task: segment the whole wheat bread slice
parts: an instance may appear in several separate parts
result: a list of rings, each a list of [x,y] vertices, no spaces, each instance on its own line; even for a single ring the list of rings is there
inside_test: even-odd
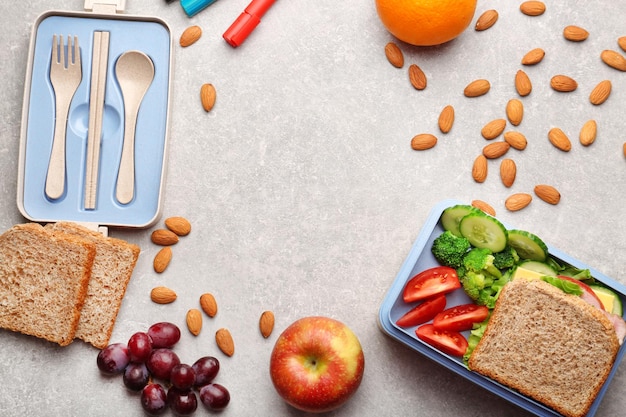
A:
[[[91,269],[95,256],[95,245],[86,239],[64,233],[48,231],[36,222],[14,226],[0,236],[0,327],[45,339],[63,346],[67,345],[73,341],[86,295]]]
[[[105,236],[75,223],[67,222],[50,223],[45,227],[51,230],[60,231],[85,238],[93,242],[96,246],[96,253],[91,273],[87,294],[76,333],[76,337],[100,349],[106,347],[110,338],[129,282],[140,252],[139,247],[126,241]]]
[[[567,417],[580,417],[586,414],[609,374],[619,348],[619,343],[613,326],[603,313],[578,297],[566,294],[561,290],[541,280],[531,281],[519,279],[506,284],[499,297],[483,337],[471,355],[468,364],[471,370],[478,372],[544,404]]]

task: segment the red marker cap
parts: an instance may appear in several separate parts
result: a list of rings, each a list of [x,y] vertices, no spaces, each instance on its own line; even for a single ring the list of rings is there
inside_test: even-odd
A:
[[[233,22],[223,35],[223,37],[232,47],[236,47],[242,44],[248,36],[256,27],[261,22],[261,18],[274,3],[277,0],[252,0],[241,15]]]

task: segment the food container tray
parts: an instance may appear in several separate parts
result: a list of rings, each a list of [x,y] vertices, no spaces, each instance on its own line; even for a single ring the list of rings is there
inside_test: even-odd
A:
[[[404,328],[395,325],[396,321],[413,307],[403,301],[402,294],[406,282],[420,271],[439,265],[430,250],[434,239],[444,232],[439,220],[443,211],[447,208],[464,202],[446,199],[435,206],[427,219],[401,268],[387,293],[379,310],[379,326],[385,334],[459,375],[510,402],[538,416],[560,416],[560,414],[534,400],[491,379],[469,370],[464,364],[461,358],[450,356],[419,340],[415,334],[416,327]],[[581,269],[589,269],[593,277],[620,295],[623,305],[626,305],[626,287],[592,268],[547,244],[550,255],[565,263]],[[589,411],[587,417],[594,416],[626,352],[626,344],[621,346],[610,373]],[[471,301],[461,288],[447,295],[447,308],[471,302]],[[462,333],[468,338],[469,331]],[[541,233],[531,229],[530,233]],[[512,228],[505,224],[507,228]]]
[[[93,12],[50,11],[39,16],[33,27],[25,85],[19,160],[17,203],[22,214],[29,220],[43,222],[65,220],[107,226],[148,227],[158,220],[166,168],[172,64],[172,36],[168,25],[162,20],[151,17],[124,15],[115,10],[111,13],[97,13]],[[66,149],[66,180],[64,194],[57,199],[49,199],[44,191],[55,123],[55,93],[49,77],[52,41],[54,34],[62,35],[66,44],[68,36],[78,36],[82,63],[82,79],[73,98],[67,120]],[[135,190],[133,199],[125,205],[117,201],[115,191],[124,134],[124,101],[114,69],[117,60],[122,53],[133,50],[143,52],[153,61],[155,75],[141,103],[136,123],[135,138]],[[89,123],[92,59],[95,31],[107,31],[110,35],[100,153],[98,190],[95,209],[84,208],[88,127]],[[111,3],[111,0],[100,0],[99,3]]]

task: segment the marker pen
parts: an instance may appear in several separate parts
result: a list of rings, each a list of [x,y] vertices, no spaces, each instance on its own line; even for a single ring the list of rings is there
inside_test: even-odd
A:
[[[180,0],[180,3],[185,13],[190,17],[194,16],[196,14],[216,1],[217,0]]]
[[[223,37],[232,47],[236,47],[242,44],[248,36],[256,27],[260,22],[262,17],[275,2],[277,0],[252,0],[241,15],[233,22],[223,35]]]

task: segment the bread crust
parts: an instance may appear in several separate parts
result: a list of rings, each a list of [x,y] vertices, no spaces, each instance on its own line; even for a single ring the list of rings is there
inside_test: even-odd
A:
[[[602,312],[578,297],[566,294],[559,289],[541,280],[531,281],[520,279],[507,284],[500,295],[484,335],[470,357],[468,364],[470,369],[484,375],[544,404],[567,417],[582,417],[587,413],[610,372],[619,348],[619,342],[612,324]]]

